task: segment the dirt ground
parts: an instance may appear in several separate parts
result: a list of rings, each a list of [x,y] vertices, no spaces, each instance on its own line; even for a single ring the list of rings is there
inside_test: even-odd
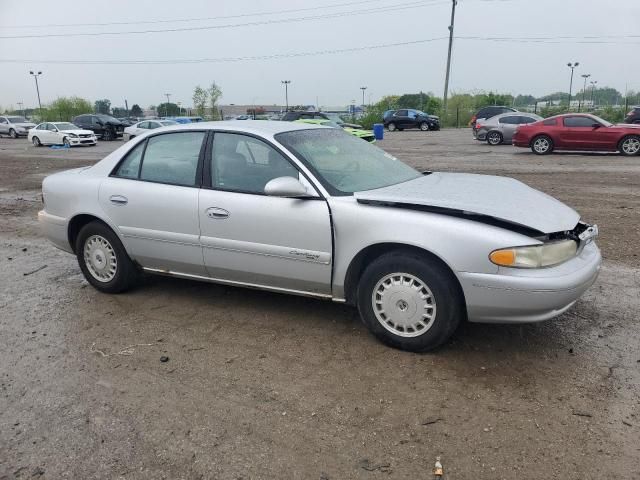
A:
[[[511,175],[576,207],[586,221],[599,223],[605,263],[598,281],[573,308],[556,320],[534,325],[515,326],[464,324],[447,346],[425,356],[401,352],[382,346],[369,335],[353,309],[329,302],[168,278],[148,277],[135,291],[117,296],[100,294],[85,283],[74,257],[55,249],[39,235],[36,218],[41,178],[53,171],[95,163],[121,142],[71,150],[34,149],[24,140],[0,138],[0,479],[430,479],[436,456],[441,456],[446,479],[639,479],[640,470],[640,159],[605,155],[560,154],[543,157],[509,146],[491,147],[473,140],[468,130],[436,132],[393,132],[377,145],[422,169]]]

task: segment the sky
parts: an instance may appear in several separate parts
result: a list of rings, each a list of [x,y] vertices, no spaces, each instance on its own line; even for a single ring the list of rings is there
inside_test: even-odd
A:
[[[443,93],[452,0],[269,0],[178,0],[112,0],[100,3],[70,0],[0,0],[0,109],[24,103],[26,107],[37,106],[36,88],[30,70],[42,71],[39,81],[43,105],[59,97],[76,95],[91,100],[110,98],[113,107],[136,103],[144,108],[166,101],[165,93],[171,93],[171,101],[190,107],[194,86],[216,82],[224,92],[220,104],[284,104],[284,80],[289,80],[289,104],[336,106],[362,102],[362,86],[366,86],[365,103],[375,102],[384,95],[423,92]],[[573,92],[582,87],[582,73],[604,86],[640,91],[640,0],[457,0],[449,93],[492,91],[539,95],[569,89],[570,71],[566,62],[577,62]],[[108,63],[125,61],[138,62],[131,64]],[[85,62],[63,65],[61,61]],[[174,30],[154,33],[148,30]]]

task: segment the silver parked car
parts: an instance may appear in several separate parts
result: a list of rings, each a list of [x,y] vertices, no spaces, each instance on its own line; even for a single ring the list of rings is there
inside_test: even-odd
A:
[[[27,120],[23,117],[17,116],[0,116],[0,136],[7,135],[14,139],[23,136],[27,136],[30,129],[35,128],[35,124]]]
[[[513,134],[519,125],[533,123],[544,119],[536,114],[521,112],[509,112],[494,116],[488,119],[477,119],[476,124],[477,135],[476,140],[485,141],[491,145],[498,145],[504,143],[511,144]]]
[[[75,254],[86,280],[102,292],[116,293],[130,289],[140,271],[322,298],[357,306],[365,324],[379,339],[394,347],[415,351],[429,350],[445,342],[464,318],[478,322],[537,322],[555,317],[571,307],[596,279],[602,258],[594,241],[598,228],[581,222],[577,212],[549,196],[511,178],[457,173],[420,173],[384,151],[341,130],[293,122],[235,121],[179,125],[154,130],[133,139],[93,166],[50,175],[43,182],[44,207],[38,218],[48,238],[59,248]]]

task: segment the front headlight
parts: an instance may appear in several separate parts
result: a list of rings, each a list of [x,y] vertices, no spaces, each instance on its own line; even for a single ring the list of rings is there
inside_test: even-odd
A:
[[[69,133],[68,136],[72,138],[78,138],[78,135],[73,133]]]
[[[500,266],[516,268],[539,268],[553,266],[564,262],[575,256],[578,246],[576,242],[572,240],[566,240],[533,246],[518,247],[496,250],[489,255],[491,262]]]

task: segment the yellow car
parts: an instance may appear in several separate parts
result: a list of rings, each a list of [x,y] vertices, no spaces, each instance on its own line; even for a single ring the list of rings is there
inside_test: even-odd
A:
[[[344,127],[336,123],[331,120],[325,119],[299,119],[294,122],[301,123],[305,123],[326,126],[336,128],[341,128],[347,132],[357,137],[370,142],[375,142],[375,137],[373,131],[361,129],[354,128],[345,126]]]

